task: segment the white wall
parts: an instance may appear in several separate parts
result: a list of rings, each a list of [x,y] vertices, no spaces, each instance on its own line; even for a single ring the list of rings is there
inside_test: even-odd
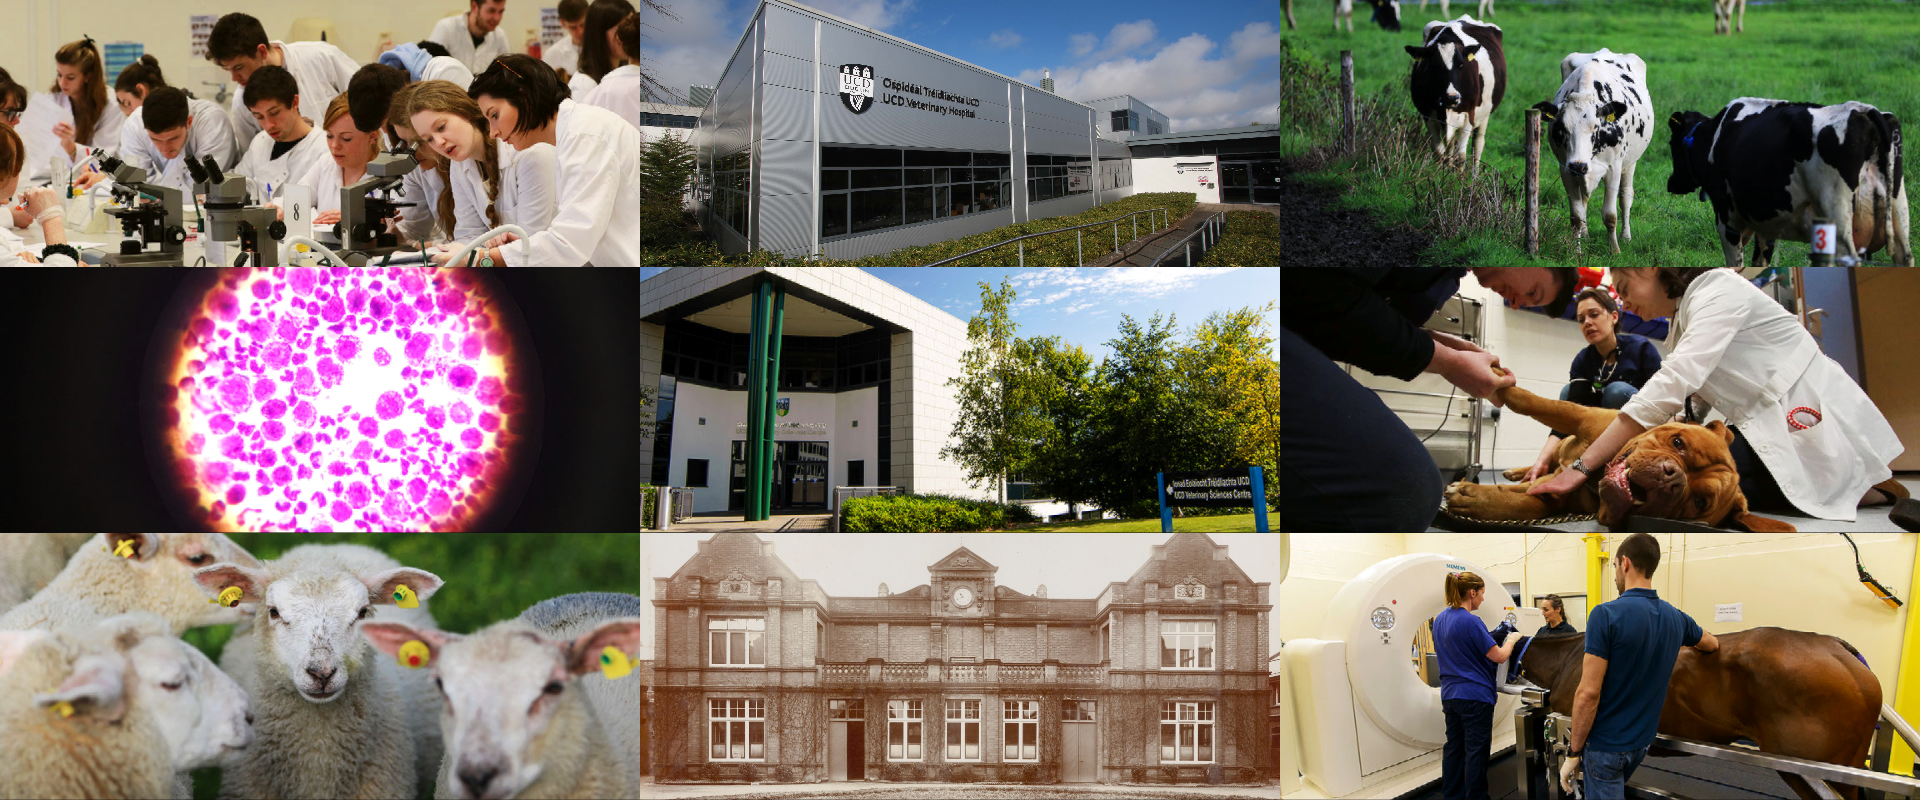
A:
[[[350,0],[324,4],[286,0],[256,0],[201,3],[172,0],[133,2],[126,0],[7,0],[0,30],[0,65],[33,91],[44,91],[54,80],[53,52],[62,44],[90,35],[99,43],[131,41],[144,43],[146,53],[156,56],[169,82],[210,98],[215,89],[198,84],[201,80],[226,82],[226,74],[205,60],[191,58],[190,16],[201,14],[219,14],[242,11],[260,19],[270,38],[285,39],[295,18],[330,18],[339,37],[333,40],[348,56],[363,64],[371,62],[382,32],[397,42],[424,40],[439,19],[467,10],[468,0],[433,0],[401,2]],[[500,28],[514,53],[524,51],[529,28],[538,31],[540,8],[558,5],[550,0],[508,0]]]
[[[747,391],[725,390],[680,382],[676,388],[674,424],[668,480],[671,486],[682,487],[686,485],[686,463],[689,458],[708,458],[708,488],[693,488],[695,512],[722,511],[727,509],[732,442],[746,438],[741,428],[747,417]],[[845,485],[847,460],[865,460],[869,484],[877,478],[878,390],[875,386],[839,393],[779,393],[777,397],[790,399],[789,414],[775,419],[780,426],[792,423],[823,425],[825,432],[775,430],[775,441],[828,441],[830,486]]]
[[[1133,159],[1132,164],[1134,188],[1137,193],[1172,192],[1194,192],[1199,203],[1220,203],[1218,159],[1214,156],[1184,156],[1180,157]],[[1204,168],[1197,170],[1182,165],[1205,164]]]

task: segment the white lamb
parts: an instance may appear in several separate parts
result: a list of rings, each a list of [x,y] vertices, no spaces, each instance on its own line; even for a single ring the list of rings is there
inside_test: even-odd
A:
[[[27,600],[53,580],[64,567],[73,554],[94,534],[86,533],[0,533],[0,614]]]
[[[170,623],[152,614],[138,613],[107,619],[80,631],[0,631],[0,797],[191,797],[187,770],[217,764],[223,755],[245,748],[253,738],[246,694],[199,651],[169,634]],[[36,694],[37,687],[59,688]]]
[[[253,699],[258,742],[245,753],[227,760],[220,793],[226,798],[411,798],[416,796],[422,764],[438,763],[437,750],[429,761],[417,756],[422,748],[436,748],[437,734],[431,721],[416,725],[410,720],[411,694],[430,696],[424,676],[406,677],[395,663],[378,657],[356,630],[368,619],[384,619],[431,625],[427,608],[395,609],[396,593],[403,585],[423,602],[442,586],[441,578],[420,570],[402,567],[379,551],[352,545],[300,546],[256,569],[224,563],[200,570],[195,576],[208,597],[232,586],[241,589],[241,601],[257,604],[252,620],[237,627],[221,658],[221,667],[247,689]]]
[[[392,623],[367,623],[361,632],[383,652],[398,659],[411,641],[425,644],[443,706],[441,721],[447,752],[435,792],[438,798],[637,798],[639,689],[638,680],[611,681],[600,675],[602,650],[611,645],[625,654],[637,653],[639,642],[639,597],[610,594],[584,594],[555,598],[531,608],[518,619],[499,623],[468,636]],[[608,728],[621,729],[631,719],[632,743],[616,743]]]
[[[29,600],[0,615],[0,630],[57,629],[85,625],[108,617],[138,611],[154,612],[168,622],[175,636],[192,627],[238,623],[245,616],[242,610],[210,603],[193,580],[193,571],[222,561],[258,568],[255,557],[220,533],[102,533],[82,545],[54,580]],[[127,555],[114,555],[116,548]]]

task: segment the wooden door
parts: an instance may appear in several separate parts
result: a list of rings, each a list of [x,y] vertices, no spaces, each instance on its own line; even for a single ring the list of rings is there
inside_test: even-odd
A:
[[[1094,782],[1098,780],[1097,741],[1097,723],[1095,719],[1095,702],[1090,700],[1070,700],[1064,700],[1062,719],[1062,755],[1061,778],[1062,782]]]
[[[843,781],[848,779],[848,743],[847,739],[849,722],[835,720],[830,723],[829,748],[829,778],[834,781]]]
[[[1851,270],[1858,298],[1857,318],[1861,343],[1863,388],[1902,441],[1910,445],[1891,465],[1894,470],[1920,470],[1920,448],[1910,444],[1920,440],[1920,348],[1913,347],[1913,309],[1920,300],[1920,270],[1900,269],[1858,268]]]
[[[864,723],[859,721],[844,722],[846,739],[843,748],[846,754],[846,763],[845,768],[847,780],[860,781],[864,780]]]

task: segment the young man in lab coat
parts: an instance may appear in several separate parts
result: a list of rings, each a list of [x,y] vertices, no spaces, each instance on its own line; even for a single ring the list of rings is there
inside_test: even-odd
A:
[[[141,123],[143,136],[136,140],[129,140],[130,148],[123,148],[120,157],[125,163],[148,171],[147,183],[178,189],[185,193],[192,192],[193,181],[182,158],[183,154],[199,163],[210,157],[224,170],[232,168],[237,158],[227,112],[212,102],[189,97],[178,87],[162,86],[152,90],[130,120]]]
[[[317,162],[330,157],[324,131],[300,115],[304,99],[298,94],[293,76],[281,67],[265,66],[255,71],[242,96],[250,117],[261,130],[251,142],[236,171],[250,181],[249,191],[257,204],[269,199],[269,186],[276,196],[292,177],[304,176]]]
[[[558,5],[557,13],[566,35],[543,47],[541,57],[544,62],[557,70],[564,69],[570,76],[580,74],[579,61],[588,8],[587,0],[561,0]]]
[[[269,65],[282,68],[292,75],[298,85],[298,94],[307,109],[325,109],[334,97],[345,91],[349,81],[360,65],[333,44],[326,42],[284,42],[269,40],[259,20],[242,12],[223,15],[216,23],[208,38],[208,59],[229,73],[233,80],[245,88],[256,70]],[[244,149],[262,129],[243,100],[244,92],[238,92],[231,102],[231,115],[237,143]]]
[[[474,75],[482,72],[493,59],[510,52],[505,35],[497,29],[504,13],[505,0],[470,0],[470,9],[465,13],[441,19],[427,38],[445,47],[452,57],[462,61]]]

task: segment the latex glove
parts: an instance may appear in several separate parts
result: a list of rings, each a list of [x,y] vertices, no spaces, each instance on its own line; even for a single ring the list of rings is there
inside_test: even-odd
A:
[[[23,229],[33,223],[34,215],[26,212],[21,208],[15,207],[10,207],[11,217],[11,227]]]
[[[1566,469],[1549,481],[1534,486],[1527,491],[1527,495],[1553,494],[1558,495],[1570,492],[1578,488],[1587,480],[1587,476],[1577,470]]]
[[[60,203],[59,193],[51,187],[42,187],[24,191],[25,206],[24,210],[29,222],[40,213]]]
[[[1446,368],[1439,373],[1452,384],[1474,397],[1487,400],[1497,407],[1504,405],[1496,393],[1500,389],[1517,384],[1517,376],[1507,369],[1497,373],[1491,368],[1499,366],[1499,356],[1487,352],[1460,350],[1436,350],[1436,358],[1442,357],[1443,352],[1448,353]]]
[[[1564,791],[1570,794],[1574,793],[1578,780],[1582,758],[1574,757],[1564,760],[1561,769],[1561,786]]]

